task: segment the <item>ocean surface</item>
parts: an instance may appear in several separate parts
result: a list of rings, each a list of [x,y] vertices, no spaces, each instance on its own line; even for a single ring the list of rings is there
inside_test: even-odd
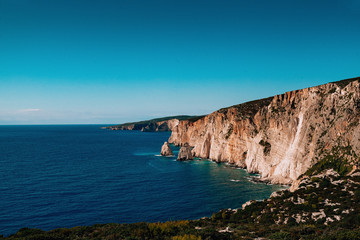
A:
[[[154,133],[146,133],[134,131],[113,131],[100,129],[101,125],[47,125],[45,126],[0,126],[0,234],[7,235],[14,233],[23,227],[38,228],[45,230],[83,225],[92,225],[98,223],[129,223],[141,221],[162,221],[184,219],[196,219],[206,216],[225,208],[237,208],[250,199],[263,199],[269,197],[272,192],[281,189],[281,186],[261,184],[249,181],[250,175],[244,170],[206,160],[179,162],[173,157],[159,157],[162,144],[170,137],[170,132]]]

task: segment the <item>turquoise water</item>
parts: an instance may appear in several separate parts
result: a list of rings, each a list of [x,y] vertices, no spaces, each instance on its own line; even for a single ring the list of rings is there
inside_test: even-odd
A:
[[[61,126],[0,126],[0,234],[8,235],[24,227],[38,228],[48,230],[56,228],[114,222],[121,223],[129,223],[141,221],[161,221],[183,219],[195,219],[206,216],[225,208],[239,208],[245,202],[251,199],[265,199],[274,191],[279,190],[280,186],[249,182],[249,174],[243,170],[205,160],[199,161],[177,162],[174,157],[159,157],[161,146],[169,137],[171,133],[146,133],[134,131],[112,131],[100,129],[99,125],[63,125]]]

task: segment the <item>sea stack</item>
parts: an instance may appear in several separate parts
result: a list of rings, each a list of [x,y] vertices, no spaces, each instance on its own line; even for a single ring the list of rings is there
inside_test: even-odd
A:
[[[181,147],[179,152],[177,160],[180,161],[193,160],[193,158],[190,146],[187,144],[185,144],[185,145]]]
[[[161,155],[164,156],[172,156],[173,154],[173,153],[168,142],[165,142],[162,147],[161,150]]]

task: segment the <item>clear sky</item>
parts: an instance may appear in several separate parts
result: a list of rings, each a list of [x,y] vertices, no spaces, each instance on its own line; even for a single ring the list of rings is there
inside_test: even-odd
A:
[[[109,124],[171,115],[186,114],[192,115],[209,113],[220,108],[289,91],[343,79],[360,76],[360,0],[354,0],[196,0],[0,0],[0,124],[104,123]]]

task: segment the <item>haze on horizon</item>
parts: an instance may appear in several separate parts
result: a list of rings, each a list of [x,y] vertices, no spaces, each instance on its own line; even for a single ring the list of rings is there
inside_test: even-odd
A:
[[[101,1],[69,0],[65,1],[55,0],[0,0],[0,124],[57,124],[90,123],[112,124],[180,114],[197,115],[209,113],[220,108],[297,89],[308,87],[348,78],[360,76],[360,2],[356,0],[296,0],[292,1],[280,0],[225,0],[221,1],[159,0],[105,0]]]

